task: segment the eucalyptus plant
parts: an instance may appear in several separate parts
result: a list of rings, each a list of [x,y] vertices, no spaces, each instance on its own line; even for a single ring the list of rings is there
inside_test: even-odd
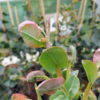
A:
[[[48,78],[50,77],[46,76],[44,72],[39,70],[30,72],[26,77],[26,81],[29,82],[31,82],[44,81],[38,85],[35,83],[35,87],[37,95],[38,100],[42,100],[41,96],[44,94],[50,95],[50,96],[49,100],[74,100],[77,93],[79,92],[80,84],[79,78],[78,78],[76,73],[75,72],[71,72],[70,69],[73,65],[76,59],[76,50],[74,46],[70,46],[67,51],[67,53],[63,48],[56,46],[52,46],[52,44],[50,42],[50,35],[49,33],[46,34],[41,27],[40,27],[34,22],[29,21],[25,21],[20,24],[18,29],[25,43],[31,47],[36,48],[47,47],[41,55],[39,59],[40,64],[42,65],[45,70],[53,76],[55,74],[56,77]],[[95,65],[95,63],[89,60],[82,60],[82,63],[84,68],[89,82],[87,87],[82,98],[82,100],[88,100],[89,96],[91,92],[90,91],[92,86],[98,77],[98,72],[97,65]],[[13,94],[12,99],[13,100],[30,100],[25,96],[21,96],[21,94]],[[48,27],[48,32],[51,31],[49,29]],[[98,63],[100,62],[96,60],[97,64]],[[95,55],[93,56],[98,56],[96,55]]]

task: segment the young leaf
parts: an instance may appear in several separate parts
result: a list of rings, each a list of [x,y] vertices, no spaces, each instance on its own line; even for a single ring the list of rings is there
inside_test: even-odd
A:
[[[25,96],[21,94],[17,93],[15,94],[13,94],[11,98],[11,100],[22,100],[29,99]]]
[[[70,76],[67,81],[66,81],[64,85],[67,90],[69,95],[68,96],[69,100],[72,100],[78,91],[80,86],[80,83],[78,78],[74,75],[72,76]]]
[[[24,21],[26,22],[22,22],[19,26],[18,29],[21,34],[22,32],[22,36],[25,43],[31,47],[36,48],[40,47],[44,47],[46,45],[40,41],[46,38],[45,37],[44,35],[46,34],[43,35],[41,32],[42,29],[34,22],[28,21]]]
[[[27,81],[30,82],[39,81],[43,81],[45,78],[46,77],[43,71],[34,71],[30,72],[27,76]]]
[[[82,63],[87,75],[89,82],[91,82],[93,84],[97,78],[98,76],[98,71],[96,66],[92,61],[86,60],[82,60]]]
[[[63,69],[67,67],[68,63],[68,57],[65,51],[65,50],[60,47],[53,47],[49,49],[48,49],[42,53],[42,54],[39,59],[39,60],[41,64],[44,68],[45,70],[53,74],[56,73],[56,69],[59,68]]]
[[[96,50],[93,57],[93,61],[97,66],[99,69],[100,65],[100,48]]]
[[[50,95],[54,94],[57,90],[59,88],[64,84],[64,78],[60,77],[53,79],[51,79],[47,80],[41,83],[37,88],[38,92],[39,90],[40,95],[43,95],[45,93],[49,95]]]

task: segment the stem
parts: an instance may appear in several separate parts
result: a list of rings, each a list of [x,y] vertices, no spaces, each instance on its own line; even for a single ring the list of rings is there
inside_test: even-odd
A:
[[[40,0],[40,2],[42,13],[45,26],[46,34],[48,32],[47,29],[46,20],[45,13],[44,4],[43,0]]]
[[[73,2],[73,0],[71,0],[71,4],[74,11],[75,20],[77,21],[77,30],[78,28],[78,17],[76,11],[75,6]]]
[[[84,18],[85,12],[87,1],[88,0],[85,0],[84,5],[82,17],[81,24],[83,25]]]
[[[64,86],[60,86],[62,87],[60,88],[66,96],[67,98],[68,96],[68,92]]]
[[[49,49],[51,46],[50,42],[49,42],[47,38],[46,48]]]
[[[74,0],[71,0],[71,4],[74,11],[75,20],[78,22],[78,19],[75,8],[73,1]]]
[[[57,0],[57,4],[56,13],[57,13],[56,18],[56,35],[58,34],[59,30],[59,16],[60,4],[60,0]],[[55,36],[55,41],[58,41],[58,37],[59,36]]]
[[[84,18],[85,12],[87,1],[88,0],[85,0],[84,3],[83,13],[82,14],[81,25],[83,25]],[[78,37],[80,37],[80,32],[78,28]]]
[[[67,70],[66,77],[66,81],[69,77],[70,73],[71,63],[69,63]]]
[[[94,16],[95,8],[95,0],[93,0],[93,4],[92,17],[91,28],[93,27],[94,23],[94,19],[95,15]],[[92,29],[90,31],[90,39],[92,35]]]
[[[36,23],[36,21],[32,8],[30,0],[28,0],[28,5],[32,14],[33,19]]]
[[[37,88],[37,84],[35,82],[35,88],[37,95],[38,96],[38,100],[42,100],[42,99],[39,93],[38,89],[36,89]]]
[[[57,66],[56,71],[58,77],[63,77],[62,73],[61,68]]]
[[[80,18],[80,17],[82,9],[83,4],[84,2],[83,1],[85,0],[82,0],[81,3],[81,4],[78,16],[78,23]]]
[[[87,100],[92,86],[93,85],[89,82],[87,87],[85,91],[85,93],[83,97],[83,100]]]

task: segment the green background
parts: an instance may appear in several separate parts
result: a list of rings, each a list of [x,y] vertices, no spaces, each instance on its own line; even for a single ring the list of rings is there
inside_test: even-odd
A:
[[[26,14],[23,8],[23,1],[10,1],[11,8],[14,20],[15,26],[17,26],[17,23],[15,18],[14,5],[16,5],[18,14],[19,20],[20,23],[24,21],[25,19]],[[46,14],[52,13],[56,13],[56,8],[57,0],[42,0],[44,1],[44,5]],[[31,1],[31,5],[35,16],[36,19],[37,17],[40,13],[41,11],[40,4],[40,0],[29,0]],[[7,3],[5,2],[1,2],[2,10],[6,10],[8,14],[9,14],[7,6]],[[59,4],[65,4],[63,3],[67,4],[70,4],[71,2],[71,0],[59,0],[62,2]],[[5,19],[6,19],[10,22],[7,24],[6,25],[6,26],[11,25],[10,17],[8,16],[6,16]],[[85,19],[87,17],[89,12],[89,8],[88,7],[86,8]],[[77,10],[78,9],[80,8],[80,1],[79,3],[75,4]],[[87,7],[89,5],[89,1],[88,0]],[[28,0],[23,0],[26,1]]]

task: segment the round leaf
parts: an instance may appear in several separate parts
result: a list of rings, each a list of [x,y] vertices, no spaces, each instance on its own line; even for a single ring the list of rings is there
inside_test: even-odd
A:
[[[41,28],[34,22],[28,21],[24,21],[26,22],[23,22],[20,24],[18,29],[21,34],[22,32],[22,36],[25,43],[31,47],[36,48],[40,47],[44,47],[45,45],[45,44],[41,42],[41,38],[42,39],[46,37],[41,33]]]
[[[27,76],[27,81],[30,82],[39,81],[43,81],[44,79],[45,74],[44,73],[43,71],[34,71],[30,72]]]
[[[66,81],[64,85],[67,90],[69,95],[68,96],[69,100],[72,100],[78,91],[80,86],[80,83],[78,78],[74,75],[72,76],[70,76],[67,81]]]
[[[92,61],[86,60],[82,60],[82,63],[88,78],[89,82],[91,82],[93,84],[97,78],[98,76],[98,71],[96,66]]]
[[[47,80],[41,83],[37,88],[41,96],[42,95],[45,93],[49,95],[50,95],[54,94],[57,90],[59,88],[64,84],[64,78],[60,77],[53,79],[51,79]]]
[[[39,60],[41,64],[44,68],[45,70],[53,74],[56,73],[57,66],[58,67],[60,67],[62,69],[66,68],[68,64],[68,58],[66,53],[65,50],[60,47],[53,47],[49,49],[48,49],[42,53],[42,54],[39,59]]]

